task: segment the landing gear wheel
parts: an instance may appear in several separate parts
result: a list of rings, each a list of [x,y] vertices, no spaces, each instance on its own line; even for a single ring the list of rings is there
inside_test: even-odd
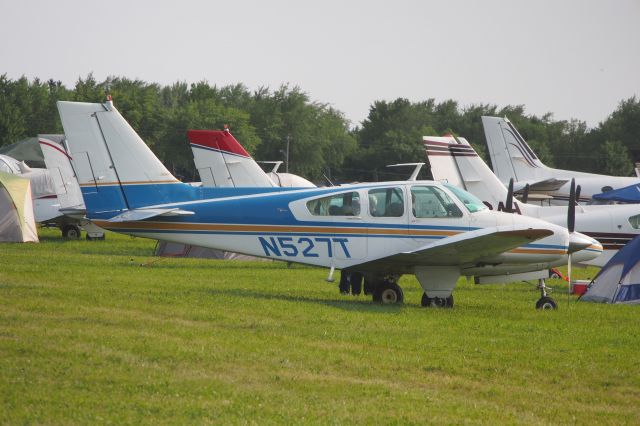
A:
[[[61,229],[63,238],[68,239],[79,239],[81,235],[81,232],[79,227],[75,225],[66,225]]]
[[[432,298],[428,297],[426,293],[423,293],[421,302],[421,306],[426,307],[450,308],[454,307],[454,303],[453,294],[446,298],[442,298],[436,297]]]
[[[403,291],[399,285],[394,282],[386,281],[377,286],[373,294],[373,301],[380,303],[384,305],[397,304],[402,304],[404,299]]]
[[[537,301],[536,305],[536,309],[543,310],[553,310],[557,309],[557,305],[555,301],[552,298],[548,297],[542,297]]]

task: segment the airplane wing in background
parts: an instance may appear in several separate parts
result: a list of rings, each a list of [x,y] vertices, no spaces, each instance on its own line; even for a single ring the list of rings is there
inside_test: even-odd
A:
[[[519,181],[514,183],[514,192],[517,193],[522,192],[528,183],[531,191],[540,192],[549,192],[556,191],[569,181],[566,179],[562,179],[550,178],[544,180],[532,182],[523,181]]]
[[[503,253],[553,234],[549,229],[536,229],[513,226],[502,226],[498,227],[480,229],[459,234],[438,240],[413,251],[400,253],[353,266],[354,270],[370,271],[396,269],[401,265],[407,268],[418,266],[451,266],[470,265],[489,260]]]

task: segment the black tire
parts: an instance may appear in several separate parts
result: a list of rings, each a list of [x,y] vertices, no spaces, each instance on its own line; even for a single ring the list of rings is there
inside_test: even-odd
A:
[[[423,293],[421,302],[421,306],[425,307],[448,308],[453,308],[454,304],[453,294],[446,298],[441,298],[437,297],[433,298],[429,298],[426,293]]]
[[[81,235],[81,231],[79,227],[75,225],[66,225],[61,228],[63,238],[68,239],[79,239]]]
[[[555,301],[552,298],[548,297],[542,297],[537,301],[536,305],[536,309],[541,310],[555,310],[557,309],[557,305]]]
[[[404,300],[403,292],[400,286],[396,282],[385,281],[380,284],[375,290],[373,294],[373,301],[385,305],[389,305],[396,304],[394,305],[402,304]]]

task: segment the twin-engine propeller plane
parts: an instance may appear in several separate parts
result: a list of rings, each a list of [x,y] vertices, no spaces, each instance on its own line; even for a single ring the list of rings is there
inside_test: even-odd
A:
[[[58,107],[86,207],[88,218],[103,228],[132,235],[243,253],[251,255],[330,268],[330,278],[335,268],[360,272],[375,285],[373,300],[384,303],[403,303],[403,293],[397,282],[401,274],[415,274],[424,292],[421,305],[448,307],[453,305],[452,292],[460,275],[482,275],[500,273],[514,273],[545,269],[566,263],[568,255],[594,257],[599,254],[584,249],[598,243],[591,238],[575,233],[569,235],[566,229],[537,219],[491,211],[472,195],[453,186],[430,181],[409,181],[348,185],[326,188],[232,187],[196,187],[180,182],[167,170],[119,113],[110,100],[104,104],[58,102]],[[555,306],[551,299],[542,298],[537,307],[546,308]]]

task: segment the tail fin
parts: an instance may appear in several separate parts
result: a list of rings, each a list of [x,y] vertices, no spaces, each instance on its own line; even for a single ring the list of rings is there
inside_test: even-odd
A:
[[[469,143],[464,138],[444,137],[430,137],[424,136],[423,141],[430,164],[433,177],[437,180],[446,180],[450,183],[464,188],[485,202],[489,203],[494,209],[504,204],[507,196],[507,190]]]
[[[187,200],[194,195],[189,186],[181,183],[170,173],[120,114],[110,100],[104,104],[69,102],[59,101],[57,104],[79,184],[81,188],[88,215],[102,214],[106,215],[148,206]]]
[[[488,148],[494,172],[503,183],[507,184],[512,177],[516,181],[535,181],[549,177],[546,171],[547,167],[543,164],[510,121],[506,118],[482,116],[482,121]]]
[[[82,194],[71,163],[71,158],[64,144],[64,135],[38,135],[38,141],[44,156],[44,160],[52,178],[54,185],[54,189],[58,198],[61,210],[70,209],[84,209]]]
[[[229,131],[199,130],[189,130],[187,134],[191,146],[195,164],[200,176],[203,186],[218,187],[272,187],[277,186],[253,159]]]

